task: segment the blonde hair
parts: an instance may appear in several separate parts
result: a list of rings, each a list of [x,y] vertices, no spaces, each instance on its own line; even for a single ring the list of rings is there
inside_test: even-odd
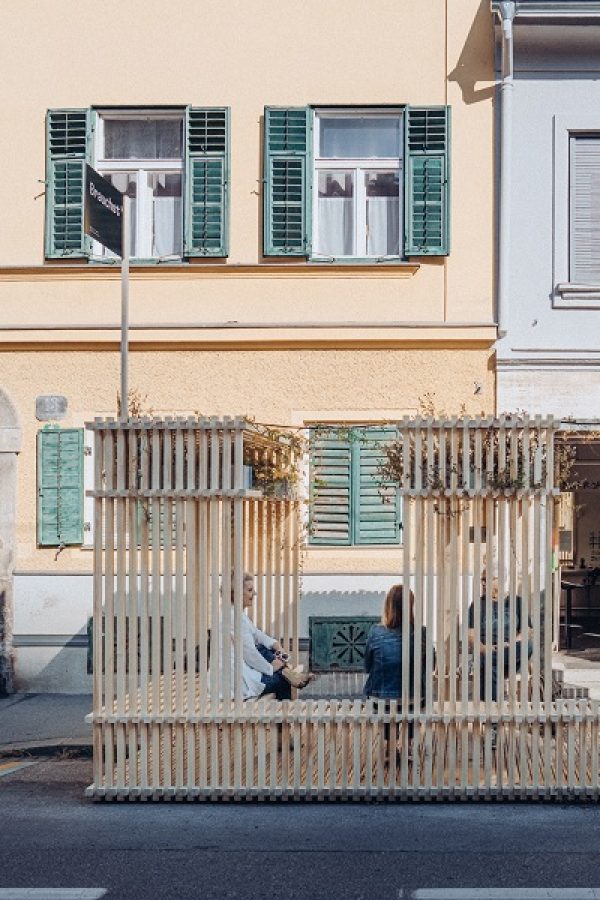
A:
[[[254,586],[254,576],[250,573],[244,570],[242,577],[242,589],[243,591],[243,586],[246,581],[251,581]],[[234,603],[235,589],[235,574],[232,570],[230,583],[231,585],[231,602]]]
[[[382,624],[389,629],[399,629],[403,626],[404,594],[403,585],[399,584],[392,586],[388,591],[384,603],[382,618]],[[409,617],[409,621],[411,625],[414,623],[414,593],[409,589],[408,605]]]

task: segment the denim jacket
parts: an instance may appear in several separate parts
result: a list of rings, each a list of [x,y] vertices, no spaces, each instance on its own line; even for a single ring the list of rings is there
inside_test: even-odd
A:
[[[402,694],[402,630],[394,630],[381,625],[376,625],[371,628],[367,641],[364,666],[368,676],[364,691],[367,697],[386,699],[399,699]],[[413,668],[414,640],[414,631],[411,626],[409,638],[409,680],[410,678],[409,695],[412,699],[414,695],[414,672]],[[421,679],[421,697],[425,695],[425,657],[426,629],[421,628],[422,656]]]

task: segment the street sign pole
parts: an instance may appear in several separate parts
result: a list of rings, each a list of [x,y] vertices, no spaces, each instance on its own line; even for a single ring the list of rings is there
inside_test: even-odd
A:
[[[130,240],[129,220],[130,214],[130,199],[126,194],[123,198],[121,271],[121,345],[120,349],[121,361],[121,419],[125,422],[128,418],[128,370],[129,316],[129,274]]]

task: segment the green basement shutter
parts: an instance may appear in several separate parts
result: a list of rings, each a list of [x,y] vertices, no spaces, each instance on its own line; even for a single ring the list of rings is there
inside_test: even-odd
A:
[[[400,497],[398,485],[388,482],[382,482],[380,468],[386,460],[384,446],[396,438],[397,434],[395,427],[383,427],[364,430],[357,429],[353,447],[353,522],[354,544],[391,544],[400,542]]]
[[[309,133],[310,129],[310,108],[286,108],[266,107],[264,117],[264,145],[265,149],[264,176],[264,256],[307,256],[310,252],[310,204],[309,200],[310,162],[311,158]]]
[[[405,135],[406,146],[405,175],[405,250],[406,256],[417,255],[443,256],[449,254],[449,161],[450,107],[407,107]]]
[[[89,109],[48,110],[46,121],[46,201],[45,252],[46,258],[87,258],[91,249],[91,239],[84,234],[84,199],[85,165],[91,158],[91,129],[92,115]]]
[[[314,544],[326,544],[347,545],[351,544],[351,472],[352,468],[351,447],[348,440],[339,440],[327,432],[314,431],[311,435],[310,451],[311,455],[311,507],[310,542]]]
[[[38,491],[37,531],[38,544],[42,546],[57,546],[61,544],[79,544],[83,542],[83,429],[62,429],[52,426],[37,432],[37,469]]]
[[[229,175],[229,108],[208,108],[186,107],[185,162],[184,256],[226,257],[228,253]]]

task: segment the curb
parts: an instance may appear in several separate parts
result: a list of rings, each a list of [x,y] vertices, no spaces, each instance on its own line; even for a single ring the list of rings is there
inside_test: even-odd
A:
[[[50,757],[63,756],[67,758],[92,758],[92,743],[87,741],[53,741],[45,742],[31,742],[0,745],[0,758],[29,757]]]

